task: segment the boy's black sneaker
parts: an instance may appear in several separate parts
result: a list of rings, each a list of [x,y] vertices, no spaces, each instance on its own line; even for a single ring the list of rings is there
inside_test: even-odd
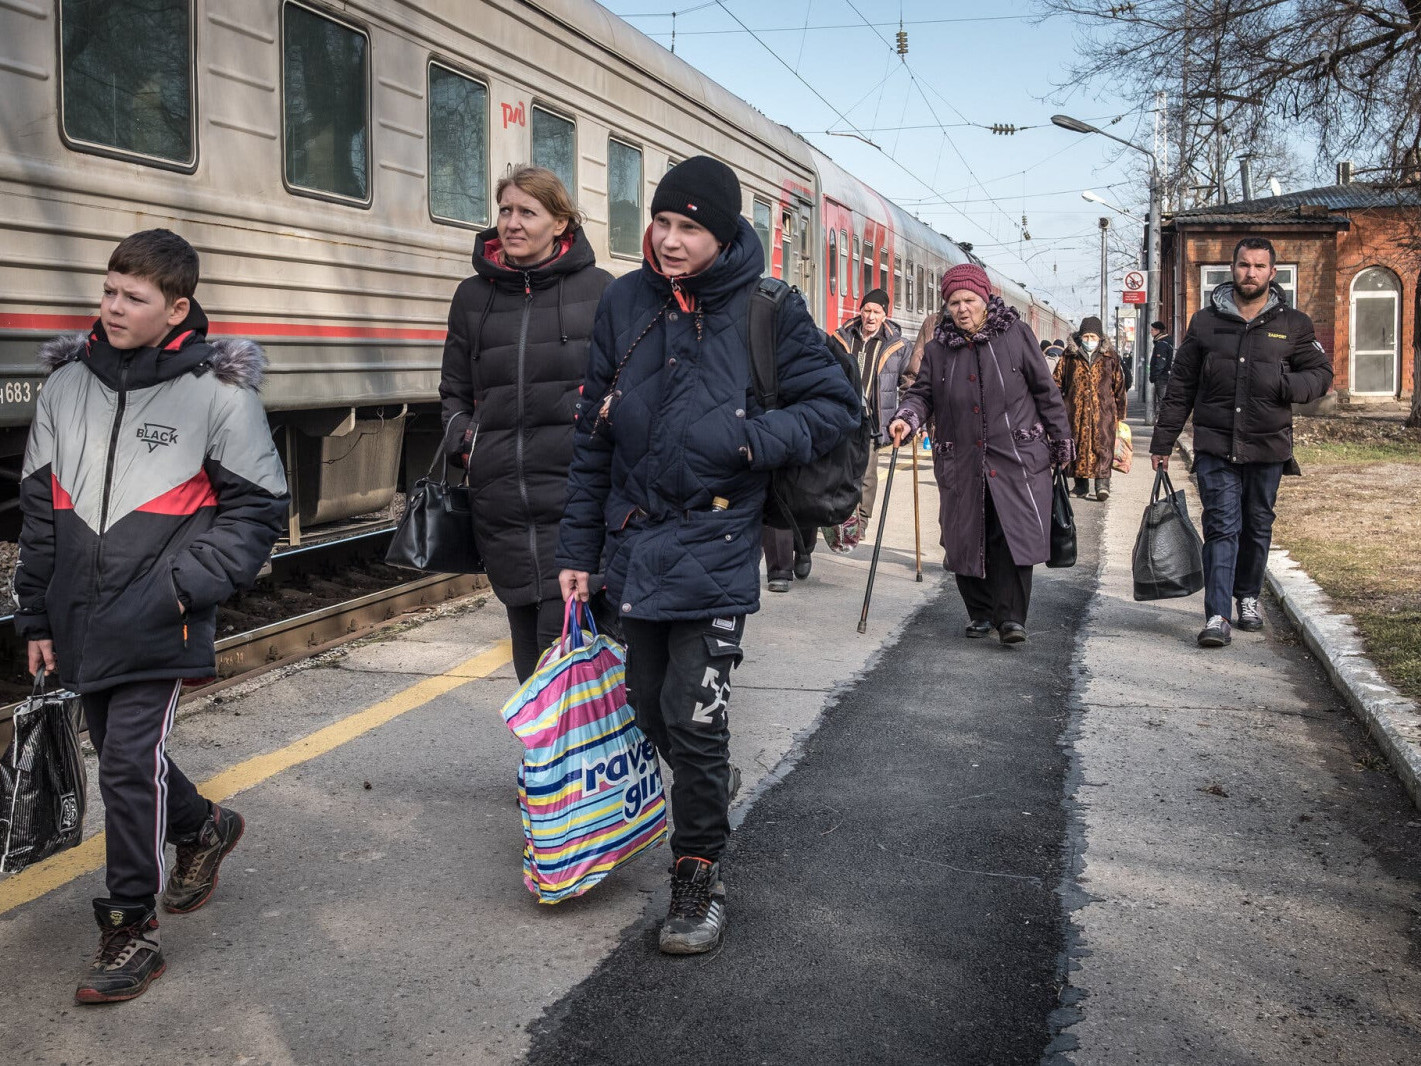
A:
[[[725,890],[719,875],[719,864],[692,856],[683,856],[677,859],[672,871],[672,898],[667,917],[660,931],[659,946],[663,953],[683,955],[710,952],[719,945],[727,916]]]
[[[1263,629],[1264,623],[1259,606],[1258,598],[1254,597],[1240,597],[1237,602],[1237,628],[1246,632],[1257,632]]]
[[[100,946],[90,966],[90,971],[75,991],[75,1003],[88,1005],[124,1001],[139,997],[165,969],[155,912],[151,906],[118,906],[107,900],[94,900],[95,917],[101,931]]]
[[[236,812],[213,804],[211,814],[193,839],[176,843],[177,858],[162,896],[162,905],[167,912],[179,914],[188,913],[203,906],[214,892],[218,882],[218,870],[223,859],[236,845],[244,832],[244,819]]]

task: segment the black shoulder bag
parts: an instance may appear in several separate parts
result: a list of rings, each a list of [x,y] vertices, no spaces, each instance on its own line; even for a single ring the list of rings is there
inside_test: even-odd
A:
[[[386,554],[385,561],[392,565],[425,572],[471,574],[484,572],[485,568],[474,537],[470,488],[466,483],[467,473],[455,484],[448,484],[448,434],[448,428],[426,474],[408,492],[405,509]],[[433,478],[436,464],[442,465],[438,479]],[[476,421],[473,444],[478,439]]]

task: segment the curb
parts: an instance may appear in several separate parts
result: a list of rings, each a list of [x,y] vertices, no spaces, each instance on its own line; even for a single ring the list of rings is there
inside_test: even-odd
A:
[[[1368,657],[1351,617],[1335,611],[1329,597],[1284,549],[1271,548],[1265,580],[1291,621],[1298,627],[1307,648],[1320,660],[1333,684],[1355,716],[1365,724],[1415,804],[1421,809],[1421,705],[1403,696],[1386,681]],[[1177,446],[1192,467],[1193,449],[1181,440]]]

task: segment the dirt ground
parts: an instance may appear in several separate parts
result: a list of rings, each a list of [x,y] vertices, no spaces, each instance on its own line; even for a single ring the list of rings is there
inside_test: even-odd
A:
[[[1295,425],[1295,450],[1304,475],[1301,479],[1285,478],[1278,500],[1274,545],[1287,548],[1343,611],[1352,615],[1367,642],[1369,653],[1389,679],[1412,698],[1421,700],[1421,430],[1408,429],[1397,419],[1353,418],[1298,418]]]

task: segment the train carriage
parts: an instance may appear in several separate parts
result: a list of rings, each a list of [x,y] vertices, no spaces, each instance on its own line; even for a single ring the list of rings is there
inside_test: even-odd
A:
[[[0,4],[0,220],[7,237],[0,275],[0,518],[14,531],[19,460],[42,378],[33,357],[40,341],[59,331],[86,328],[96,312],[101,267],[115,242],[136,229],[166,225],[190,239],[204,260],[199,298],[218,333],[259,339],[272,361],[264,402],[294,490],[290,534],[384,508],[408,471],[421,468],[437,442],[437,388],[448,301],[469,266],[474,233],[493,221],[492,186],[509,165],[529,160],[559,172],[588,218],[587,231],[601,263],[616,274],[637,267],[650,196],[667,166],[692,154],[709,153],[729,163],[744,181],[743,209],[766,247],[768,269],[803,289],[818,320],[832,330],[855,308],[872,267],[895,295],[895,313],[909,330],[937,306],[935,279],[967,253],[892,205],[795,136],[596,4],[581,0],[351,0],[337,5],[311,0],[7,0]]]

